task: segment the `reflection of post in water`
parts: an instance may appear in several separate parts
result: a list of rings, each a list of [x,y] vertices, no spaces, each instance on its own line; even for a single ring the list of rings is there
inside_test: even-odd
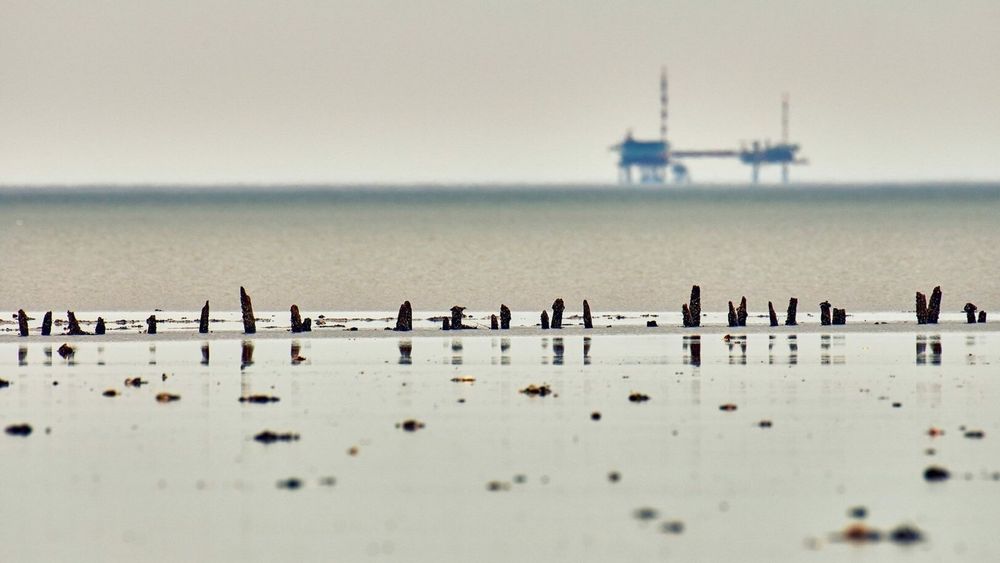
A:
[[[773,352],[776,336],[772,334],[768,336],[769,343],[768,341],[768,364],[771,365],[775,364],[775,358]]]
[[[501,365],[510,365],[511,359],[509,353],[510,348],[511,344],[510,338],[501,338],[500,344],[501,354]]]
[[[210,350],[208,342],[204,342],[201,347],[201,365],[205,365],[205,366],[209,365],[210,361]]]
[[[149,344],[149,358],[148,365],[156,365],[156,348],[155,344]]]
[[[916,348],[915,361],[916,365],[925,365],[929,363],[933,365],[941,365],[942,348],[940,340],[940,335],[933,335],[928,338],[926,335],[916,335]],[[928,358],[928,344],[930,344],[930,353]]]
[[[555,337],[553,340],[553,365],[563,365],[564,361],[564,342],[562,337]]]
[[[461,338],[453,338],[451,344],[452,355],[451,364],[454,365],[461,365],[463,362],[462,356],[463,346]]]
[[[821,349],[820,365],[831,365],[830,357],[831,335],[827,334],[821,334],[821,341],[820,345]]]
[[[18,366],[26,366],[27,364],[26,357],[27,359],[27,347],[22,345],[18,349]]]
[[[701,366],[701,346],[700,335],[685,335],[682,339],[682,347],[685,352],[684,359],[685,362],[693,366]]]
[[[293,340],[290,346],[290,357],[291,365],[298,365],[306,359],[300,355],[301,345],[299,341]],[[300,327],[299,327],[301,332],[301,325]]]
[[[588,336],[589,337],[584,337],[583,344],[583,359],[585,365],[590,365],[591,361],[590,352],[592,339]]]
[[[789,350],[788,361],[789,365],[797,365],[798,361],[798,350],[797,335],[788,335],[788,342]]]
[[[45,346],[43,349],[43,354],[45,358],[43,362],[46,366],[52,366],[52,346]]]
[[[106,365],[106,363],[104,357],[104,346],[98,346],[97,350],[98,356],[97,365],[102,366]]]
[[[747,347],[746,335],[736,336],[728,336],[724,339],[729,351],[729,365],[746,365],[747,361],[746,353]]]
[[[254,345],[252,341],[248,340],[243,340],[241,346],[241,370],[245,369],[253,364],[253,359]]]
[[[398,363],[401,365],[410,365],[412,362],[411,353],[412,355],[412,341],[408,339],[400,339],[398,343],[399,357]]]

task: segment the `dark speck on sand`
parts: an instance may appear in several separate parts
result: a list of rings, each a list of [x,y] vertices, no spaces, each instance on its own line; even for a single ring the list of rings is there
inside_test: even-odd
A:
[[[32,433],[32,427],[28,424],[14,424],[6,427],[6,432],[8,435],[25,437],[28,436]]]
[[[950,472],[945,468],[938,466],[930,466],[924,470],[924,478],[928,481],[932,482],[945,481],[950,477]]]

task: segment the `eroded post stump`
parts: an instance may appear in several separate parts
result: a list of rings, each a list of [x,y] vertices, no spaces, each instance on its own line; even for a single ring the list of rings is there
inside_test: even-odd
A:
[[[442,320],[442,330],[451,330],[451,323],[449,318],[447,317],[443,317]]]
[[[785,324],[787,326],[797,326],[796,314],[797,316],[797,298],[790,298],[788,308],[787,308]]]
[[[498,330],[499,328],[499,320],[496,314],[491,314],[491,316],[490,323],[491,321],[490,328],[492,330]]]
[[[740,304],[736,311],[737,315],[737,325],[745,328],[748,316],[747,307],[746,297],[742,295]]]
[[[302,333],[302,322],[299,309],[294,303],[290,308],[290,329],[292,333]]]
[[[562,314],[565,308],[563,299],[557,298],[552,305],[553,311],[551,325],[552,329],[562,329]]]
[[[986,323],[987,319],[987,314],[985,310],[980,310],[978,316],[978,322],[981,323]]]
[[[500,326],[501,330],[506,330],[510,328],[511,314],[509,308],[505,305],[501,303],[500,312]]]
[[[918,291],[915,298],[916,313],[917,323],[921,325],[923,324],[927,324],[928,320],[928,311],[926,297],[924,294]]]
[[[593,327],[591,310],[588,301],[584,299],[583,304],[583,313],[584,329],[592,329]]]
[[[95,327],[94,334],[97,335],[106,335],[106,325],[104,320],[102,317],[98,317]]]
[[[769,315],[770,327],[777,327],[779,323],[778,322],[778,318],[775,310],[771,301],[769,301],[768,304]]]
[[[832,315],[832,325],[846,325],[846,310],[844,309],[833,308]]]
[[[412,331],[412,309],[409,301],[405,301],[401,305],[398,313],[396,325],[394,329],[396,331]]]
[[[728,301],[728,327],[738,327],[737,314],[732,301]]]
[[[240,296],[242,316],[245,334],[255,334],[256,330],[256,325],[251,300],[245,289],[241,285],[240,290]]]
[[[975,324],[977,321],[976,313],[978,309],[974,304],[967,302],[963,310],[967,315],[967,324]]]
[[[550,327],[549,320],[549,316],[547,311],[543,310],[540,317],[541,327],[543,329],[549,329]]]
[[[691,325],[693,327],[700,327],[701,315],[700,292],[700,286],[694,284],[691,291],[689,309],[690,309]]]
[[[942,292],[940,286],[936,286],[933,290],[930,299],[928,309],[928,324],[938,324],[939,317],[942,298]]]
[[[312,323],[311,318],[308,318],[308,317],[303,320],[302,325],[302,332],[311,332],[311,327]]]
[[[821,314],[821,325],[826,326],[831,325],[831,304],[827,301],[825,301],[820,304]]]
[[[75,316],[75,313],[71,311],[67,311],[68,325],[68,335],[84,335],[86,334],[81,328],[78,321]]]
[[[202,309],[200,318],[199,323],[199,334],[207,334],[209,329],[208,330],[209,320],[209,302],[207,299]]]
[[[28,330],[28,319],[26,314],[23,309],[19,309],[17,315],[19,334],[20,337],[27,337],[29,333]]]
[[[458,330],[466,328],[463,322],[464,315],[463,312],[466,307],[456,306],[451,307],[451,330]]]
[[[45,313],[41,327],[41,336],[50,336],[51,332],[52,322],[52,313],[53,312],[49,311]]]
[[[683,327],[692,327],[694,326],[689,306],[688,304],[682,304]]]
[[[156,315],[152,315],[146,319],[147,324],[147,334],[157,334],[157,320],[155,316]]]

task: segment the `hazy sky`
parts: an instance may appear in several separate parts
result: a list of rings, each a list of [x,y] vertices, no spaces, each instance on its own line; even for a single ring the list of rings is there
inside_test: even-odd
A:
[[[736,148],[741,140],[780,137],[780,95],[786,90],[792,97],[792,138],[802,143],[811,165],[793,170],[793,179],[810,180],[1000,179],[1000,0],[768,1],[350,1],[0,1],[0,183],[141,182],[427,182],[614,181],[614,155],[607,151],[631,126],[639,137],[657,135],[659,68],[666,64],[670,77],[670,138],[676,148]],[[695,180],[746,180],[749,171],[736,163],[691,162]]]

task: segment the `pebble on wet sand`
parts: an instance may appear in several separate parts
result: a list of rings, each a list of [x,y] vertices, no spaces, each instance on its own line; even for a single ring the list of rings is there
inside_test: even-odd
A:
[[[673,521],[666,521],[661,524],[661,532],[669,534],[679,534],[683,533],[684,529],[684,523],[680,521],[675,520]]]
[[[487,490],[492,492],[507,491],[511,490],[511,484],[507,482],[495,481],[490,481],[487,485]]]
[[[101,394],[105,397],[115,397],[119,395],[118,391],[114,389],[109,389],[105,391]]]
[[[590,416],[591,420],[596,421],[597,421],[601,420],[602,416],[600,412],[596,411],[593,411]]]
[[[277,481],[277,487],[281,489],[294,490],[300,489],[303,485],[302,480],[297,478],[290,478],[286,479]]]
[[[161,392],[156,395],[156,401],[162,403],[174,402],[180,400],[180,396],[178,395],[165,392]]]
[[[925,469],[924,474],[925,480],[932,482],[942,481],[946,480],[950,477],[950,473],[947,469],[937,466],[930,466]]]
[[[425,427],[425,424],[414,419],[409,419],[402,422],[396,424],[396,428],[401,428],[405,431],[410,432],[414,432]]]
[[[617,471],[612,471],[608,473],[608,480],[613,483],[616,483],[620,481],[621,477],[620,473]]]
[[[637,392],[632,392],[628,397],[628,401],[637,403],[644,402],[650,400],[649,396],[645,394]]]
[[[923,532],[917,528],[909,525],[901,525],[893,529],[889,534],[889,539],[894,543],[908,545],[920,542],[924,540]]]
[[[25,437],[30,435],[32,432],[32,427],[28,424],[23,423],[21,424],[15,424],[7,426],[5,430],[8,435]]]
[[[758,426],[761,428],[770,428],[774,425],[773,424],[771,420],[762,420],[758,422]]]
[[[636,519],[644,521],[652,520],[658,517],[658,512],[656,509],[648,507],[643,507],[636,509],[633,513],[633,515]]]
[[[261,404],[265,404],[280,401],[279,397],[260,394],[251,395],[240,397],[238,401],[242,403]]]
[[[253,439],[264,444],[270,444],[281,441],[282,442],[290,442],[299,440],[299,435],[291,432],[281,433],[276,433],[270,430],[266,430],[259,433]]]
[[[532,384],[518,392],[530,396],[537,396],[544,397],[549,395],[553,393],[549,385],[545,384],[539,385]]]
[[[735,411],[738,409],[737,405],[732,403],[725,403],[727,404],[720,405],[719,408],[720,411],[730,412]]]

